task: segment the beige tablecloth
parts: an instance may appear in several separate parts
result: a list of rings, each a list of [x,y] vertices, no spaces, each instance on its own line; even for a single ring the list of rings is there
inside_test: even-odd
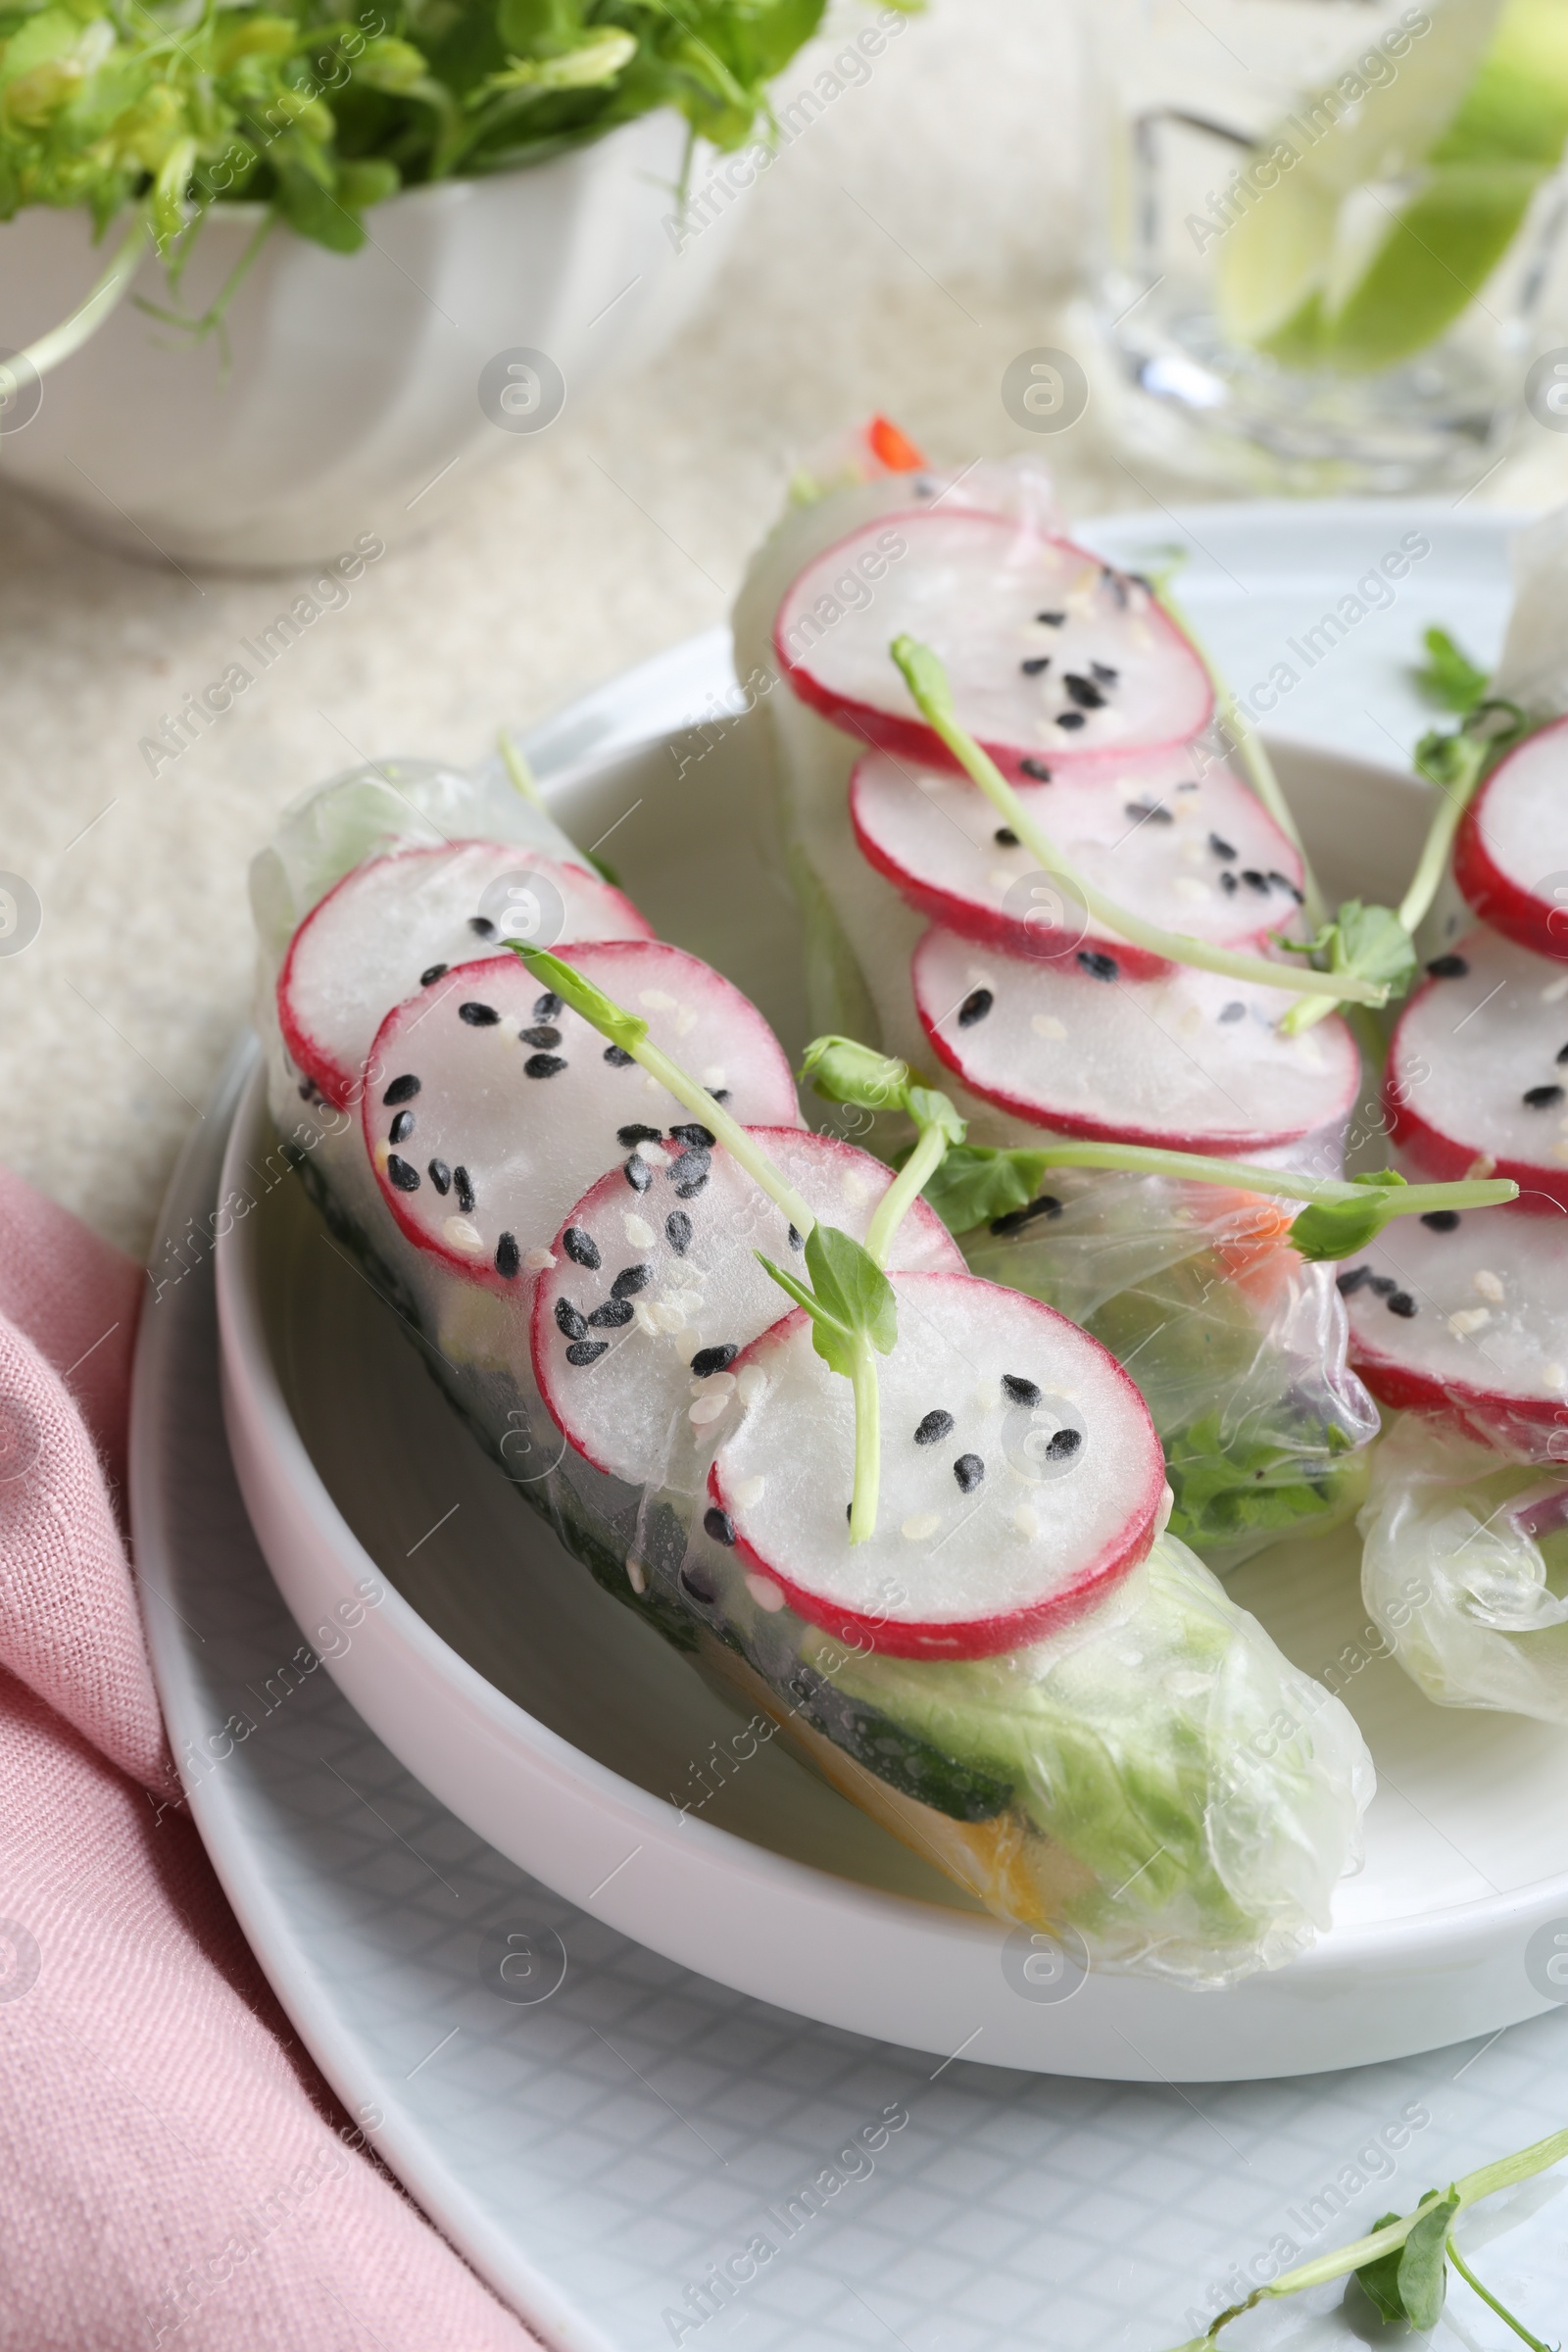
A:
[[[747,192],[725,270],[700,318],[662,358],[466,483],[456,476],[436,532],[401,540],[206,736],[153,775],[138,745],[187,691],[201,691],[297,590],[286,578],[188,578],[83,546],[0,485],[0,868],[26,876],[43,902],[43,929],[24,954],[0,958],[0,1156],[126,1248],[144,1253],[172,1160],[246,1010],[252,963],[244,870],[281,805],[311,781],[391,751],[474,760],[504,719],[525,723],[647,654],[723,616],[751,547],[777,508],[793,456],[829,428],[882,407],[944,461],[1033,446],[1003,410],[999,379],[1020,349],[1068,338],[1060,303],[1077,252],[1082,117],[1061,0],[934,0],[927,14]],[[1142,461],[1119,463],[1096,401],[1082,423],[1048,446],[1073,513],[1173,499],[1181,489]],[[1473,495],[1538,505],[1568,492],[1568,441],[1530,425],[1520,449]],[[785,74],[785,96],[809,82],[818,61],[804,57]]]

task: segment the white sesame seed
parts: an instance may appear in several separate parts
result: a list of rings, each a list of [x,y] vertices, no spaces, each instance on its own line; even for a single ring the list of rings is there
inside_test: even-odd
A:
[[[977,1385],[974,1392],[974,1400],[979,1410],[983,1413],[998,1409],[1003,1401],[1000,1387],[996,1384],[981,1380]]]
[[[681,1006],[677,1013],[674,1025],[677,1037],[686,1037],[697,1024],[700,1015],[695,1009],[688,1006]]]
[[[644,1301],[638,1299],[633,1302],[634,1318],[637,1326],[646,1336],[654,1337],[659,1335],[660,1327],[649,1307]]]
[[[1198,1005],[1189,1004],[1180,1014],[1176,1025],[1183,1034],[1189,1036],[1196,1036],[1204,1025],[1203,1014]]]
[[[979,987],[990,987],[994,985],[994,975],[987,968],[976,965],[970,965],[967,970],[967,982],[970,988]]]
[[[650,1310],[660,1330],[672,1333],[685,1329],[687,1319],[684,1307],[669,1299],[662,1298],[653,1302]]]
[[[718,1420],[728,1408],[729,1399],[727,1396],[699,1397],[688,1409],[688,1419],[695,1428],[701,1428]]]
[[[641,1216],[628,1212],[623,1212],[622,1222],[625,1239],[633,1248],[644,1249],[654,1246],[657,1237],[653,1228]]]
[[[641,1091],[654,1095],[662,1095],[664,1091],[662,1082],[650,1073],[644,1076],[641,1083]]]
[[[391,1152],[391,1145],[384,1138],[377,1142],[374,1152],[374,1164],[378,1172],[384,1175],[388,1158]]]
[[[901,1532],[906,1539],[916,1542],[927,1540],[938,1531],[941,1525],[941,1516],[937,1513],[923,1513],[908,1517],[903,1523]]]
[[[1447,1320],[1449,1330],[1455,1337],[1463,1338],[1487,1326],[1492,1321],[1492,1311],[1488,1306],[1455,1311]]]
[[[454,1215],[443,1220],[442,1232],[451,1247],[466,1255],[485,1255],[485,1245],[476,1227],[465,1217]]]
[[[1012,1526],[1017,1535],[1026,1540],[1031,1540],[1039,1534],[1039,1524],[1036,1514],[1026,1505],[1020,1504],[1012,1514]]]
[[[765,1479],[760,1474],[738,1483],[734,1490],[734,1500],[741,1509],[752,1509],[761,1500],[765,1490]]]
[[[1500,1303],[1504,1296],[1503,1284],[1495,1273],[1486,1269],[1479,1269],[1472,1275],[1472,1287],[1479,1296],[1494,1303]]]
[[[1496,1162],[1492,1154],[1484,1152],[1475,1157],[1464,1172],[1467,1180],[1488,1180],[1494,1175]]]
[[[759,1607],[769,1613],[777,1612],[786,1604],[783,1591],[770,1579],[756,1573],[748,1573],[745,1579],[746,1588]]]
[[[987,877],[993,888],[1004,894],[1009,892],[1017,876],[1009,872],[994,868]]]
[[[701,1072],[701,1082],[707,1088],[711,1090],[724,1086],[726,1072],[722,1065],[710,1065]]]
[[[646,1573],[641,1563],[629,1555],[626,1561],[626,1572],[629,1583],[636,1593],[641,1594],[646,1591],[647,1585]]]
[[[635,1155],[657,1171],[662,1171],[670,1165],[671,1154],[660,1145],[644,1140],[637,1145]]]
[[[1204,881],[1191,875],[1177,875],[1172,885],[1175,896],[1188,903],[1199,903],[1208,900],[1212,895],[1211,887]]]
[[[1540,994],[1541,1002],[1550,1004],[1554,1004],[1562,1000],[1568,993],[1568,972],[1542,987]]]
[[[1065,1026],[1057,1017],[1047,1014],[1036,1014],[1031,1017],[1031,1029],[1037,1036],[1058,1042],[1065,1042],[1068,1033]]]
[[[532,1249],[523,1255],[523,1266],[527,1272],[536,1274],[548,1271],[554,1268],[558,1262],[556,1255],[546,1249]]]
[[[1553,1362],[1544,1365],[1541,1378],[1543,1387],[1548,1391],[1555,1392],[1561,1391],[1568,1386],[1568,1369],[1559,1363]]]
[[[866,1178],[856,1169],[848,1168],[841,1173],[840,1186],[845,1198],[854,1203],[863,1203],[871,1198],[873,1188]]]
[[[760,1400],[768,1388],[768,1376],[760,1365],[752,1363],[745,1366],[737,1377],[737,1386],[742,1403],[749,1407]]]
[[[655,1010],[675,1010],[676,1000],[666,992],[657,989],[646,989],[640,992],[639,1001],[645,1007]]]

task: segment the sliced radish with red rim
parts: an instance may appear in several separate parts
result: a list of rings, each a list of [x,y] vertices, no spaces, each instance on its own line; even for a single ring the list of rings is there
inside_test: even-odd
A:
[[[1201,768],[1190,746],[1096,769],[1066,768],[1049,783],[1020,784],[1019,795],[1060,855],[1118,904],[1152,923],[1227,947],[1245,948],[1265,932],[1292,925],[1300,902],[1301,861],[1296,850],[1242,781],[1216,762]],[[1130,978],[1170,970],[1167,960],[1110,937],[1090,920],[1075,894],[1055,883],[974,785],[958,774],[875,752],[858,762],[851,782],[851,814],[861,853],[910,903],[952,930],[1019,956],[1050,957],[1088,944],[1109,948]]]
[[[382,1194],[405,1236],[444,1263],[507,1292],[541,1267],[567,1210],[597,1177],[612,1166],[631,1206],[646,1200],[651,1215],[693,1201],[710,1179],[713,1153],[678,1131],[696,1125],[672,1095],[539,984],[514,955],[466,967],[455,987],[416,996],[389,1016],[374,1041],[377,1087],[366,1097],[362,1115],[366,1141]],[[760,1013],[728,980],[696,957],[664,944],[636,941],[573,945],[570,960],[589,980],[649,1024],[650,1034],[744,1121],[782,1126],[801,1123],[789,1062]]]
[[[1520,1208],[1553,1214],[1568,1206],[1568,969],[1488,930],[1475,930],[1428,966],[1429,977],[1411,999],[1395,1030],[1384,1090],[1394,1135],[1420,1170],[1433,1178],[1458,1178],[1476,1169],[1517,1181],[1521,1189]]]
[[[1491,1442],[1568,1456],[1568,1216],[1520,1214],[1516,1209],[1490,1209],[1400,1220],[1338,1272],[1349,1314],[1351,1361],[1376,1397],[1388,1406],[1445,1413]]]
[[[1528,739],[1499,763],[1463,815],[1454,847],[1454,878],[1469,906],[1490,926],[1542,956],[1568,960],[1568,720],[1560,720]]]
[[[1187,968],[1143,981],[1125,977],[1118,951],[1086,947],[1066,960],[1027,961],[986,951],[945,930],[933,929],[914,952],[912,974],[919,1017],[936,1052],[971,1092],[1029,1124],[1060,1133],[1217,1154],[1250,1156],[1316,1138],[1332,1159],[1337,1136],[1353,1106],[1361,1070],[1354,1042],[1344,1021],[1333,1015],[1298,1038],[1282,1035],[1278,1024],[1294,1001],[1292,995]]]
[[[881,1422],[881,1487],[876,1535],[852,1546],[846,1518],[854,1481],[855,1422],[851,1387],[814,1353],[807,1316],[791,1313],[736,1359],[739,1421],[724,1437],[710,1471],[707,1532],[745,1560],[752,1595],[764,1609],[784,1604],[837,1638],[895,1655],[934,1659],[990,1656],[1038,1639],[1090,1606],[1146,1554],[1158,1525],[1165,1487],[1163,1455],[1142,1396],[1108,1352],[1059,1313],[1022,1295],[959,1274],[898,1274],[899,1344],[878,1365]]]
[[[1087,551],[1001,515],[930,508],[877,518],[809,563],[783,599],[775,624],[775,656],[799,697],[851,732],[899,755],[951,766],[950,756],[920,715],[887,649],[904,632],[931,646],[947,668],[958,721],[1010,775],[1028,774],[1025,762],[1058,764],[1183,744],[1208,722],[1213,699],[1202,662],[1139,579],[1112,569]]]
[[[787,1301],[754,1254],[758,1250],[801,1275],[801,1238],[747,1172],[721,1147],[713,1152],[710,1179],[696,1195],[676,1202],[664,1183],[634,1200],[617,1167],[575,1203],[551,1246],[556,1261],[537,1285],[531,1341],[535,1377],[554,1418],[575,1448],[598,1467],[632,1484],[689,1483],[699,1469],[697,1453],[729,1424],[744,1397],[732,1367],[739,1352],[786,1312]],[[758,1142],[817,1215],[863,1240],[877,1204],[893,1181],[893,1170],[852,1146],[799,1129],[758,1129]],[[891,1263],[898,1269],[963,1272],[962,1255],[929,1205],[918,1200],[898,1230]]]
[[[276,999],[283,1043],[300,1072],[338,1107],[355,1100],[371,1043],[387,1012],[422,987],[451,986],[454,969],[494,956],[496,940],[516,935],[544,948],[578,939],[651,938],[651,927],[621,892],[580,868],[512,844],[469,841],[390,854],[355,868],[320,901],[294,935],[277,983]]]

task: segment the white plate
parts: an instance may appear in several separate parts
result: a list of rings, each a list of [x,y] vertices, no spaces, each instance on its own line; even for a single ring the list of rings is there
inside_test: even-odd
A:
[[[1300,1962],[1222,1995],[1193,1995],[1131,1979],[1095,1975],[1059,2005],[1021,1997],[1005,1932],[775,1746],[760,1751],[700,1814],[679,1812],[705,1757],[736,1720],[671,1653],[569,1566],[434,1396],[412,1348],[287,1184],[220,1242],[218,1273],[229,1439],[256,1533],[297,1619],[313,1633],[370,1576],[389,1588],[331,1671],[367,1722],[426,1788],[505,1855],[597,1917],[683,1965],[803,2015],[943,2054],[963,2045],[991,2064],[1130,2080],[1234,2079],[1365,2063],[1494,2029],[1549,2005],[1525,1971],[1530,1936],[1568,1913],[1568,1829],[1560,1803],[1568,1733],[1499,1717],[1436,1712],[1389,1662],[1356,1665],[1347,1691],[1380,1765],[1365,1872],[1340,1888],[1334,1930]],[[1198,514],[1190,601],[1241,677],[1303,630],[1405,533],[1428,545],[1418,597],[1352,625],[1325,659],[1367,722],[1337,757],[1293,751],[1290,779],[1328,886],[1393,896],[1414,854],[1422,798],[1410,780],[1345,756],[1387,727],[1409,739],[1423,721],[1398,668],[1421,621],[1441,616],[1489,653],[1498,624],[1499,527],[1418,509],[1342,506]],[[671,737],[672,703],[694,717],[723,688],[722,646],[710,639],[594,698],[556,732],[578,756],[552,795],[568,828],[591,841],[617,818],[616,863],[661,931],[710,956],[758,998],[792,1046],[800,1042],[794,917],[757,841],[759,722]],[[1352,1544],[1275,1548],[1234,1586],[1308,1672],[1366,1651]],[[221,1194],[245,1198],[270,1145],[258,1079],[235,1119]],[[1152,537],[1146,517],[1093,534],[1107,551],[1140,556]]]

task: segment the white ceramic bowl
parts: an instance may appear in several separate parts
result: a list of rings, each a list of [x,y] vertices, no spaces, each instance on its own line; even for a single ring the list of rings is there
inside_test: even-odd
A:
[[[197,345],[124,299],[83,348],[43,378],[38,412],[0,441],[0,476],[46,500],[77,526],[141,558],[254,568],[330,560],[368,531],[389,541],[424,526],[472,466],[524,446],[527,434],[496,424],[480,405],[480,372],[496,355],[522,349],[544,352],[565,379],[562,430],[575,402],[612,367],[656,349],[693,306],[727,242],[722,222],[678,253],[669,228],[686,137],[684,122],[662,110],[528,170],[409,190],[367,213],[368,244],[347,257],[275,227],[227,312],[228,359],[216,336]],[[0,227],[0,337],[17,351],[70,315],[104,269],[112,244],[94,248],[85,215],[35,206]],[[203,225],[175,298],[150,255],[131,288],[143,300],[200,316],[223,285],[262,218],[258,205],[217,206]]]
[[[368,1580],[382,1597],[329,1669],[373,1732],[441,1801],[514,1861],[587,1911],[682,1964],[790,2010],[923,2049],[1039,2071],[1119,2079],[1236,2080],[1364,2064],[1488,2033],[1550,2005],[1526,1971],[1530,1936],[1568,1920],[1568,1827],[1561,1808],[1568,1732],[1505,1717],[1433,1709],[1390,1660],[1368,1661],[1353,1539],[1275,1547],[1231,1584],[1307,1672],[1336,1662],[1380,1769],[1364,1871],[1338,1889],[1334,1930],[1298,1962],[1223,1993],[1191,1994],[1136,1979],[1093,1975],[1059,2004],[1024,1992],[1007,1932],[774,1745],[759,1751],[701,1813],[677,1810],[713,1740],[728,1740],[737,1720],[676,1656],[569,1563],[445,1406],[391,1314],[329,1245],[293,1184],[278,1184],[251,1213],[220,1222],[218,1280],[227,1429],[241,1487],[264,1553],[308,1638]],[[591,696],[538,739],[540,759],[577,755],[551,799],[567,829],[589,840],[624,810],[619,862],[659,930],[712,957],[760,1002],[792,1049],[800,1041],[799,936],[753,830],[762,720],[680,733],[674,714],[700,711],[723,690],[724,656],[716,634]],[[1353,880],[1386,899],[1408,866],[1425,818],[1421,792],[1389,768],[1295,750],[1286,771],[1331,895]],[[220,1199],[251,1199],[271,1141],[259,1075],[240,1103]]]

